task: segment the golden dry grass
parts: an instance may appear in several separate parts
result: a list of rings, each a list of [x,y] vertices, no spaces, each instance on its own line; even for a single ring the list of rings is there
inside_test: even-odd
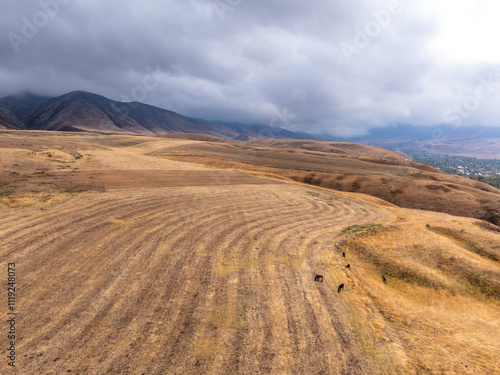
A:
[[[292,146],[298,144],[299,149],[277,149],[236,144],[221,144],[207,143],[187,144],[156,150],[152,155],[170,159],[197,163],[213,167],[263,173],[330,189],[368,194],[402,207],[428,210],[478,218],[500,225],[500,191],[488,185],[459,176],[450,175],[425,165],[398,161],[393,153],[386,151],[387,155],[383,157],[378,148],[374,148],[372,157],[367,157],[372,150],[369,146],[360,147],[365,157],[354,157],[348,153],[337,155],[327,152],[313,152],[300,150],[301,141],[259,141],[271,145],[275,143]],[[311,147],[317,147],[317,143],[310,141]]]
[[[405,361],[401,373],[443,373],[492,374],[500,372],[500,362],[498,358],[500,347],[500,327],[499,323],[500,309],[500,264],[471,250],[470,244],[443,234],[436,230],[438,224],[447,228],[461,228],[458,232],[462,238],[475,238],[476,249],[482,247],[485,252],[496,252],[500,242],[500,236],[492,237],[483,229],[478,229],[473,220],[452,218],[437,214],[425,214],[402,212],[398,221],[388,225],[355,234],[345,240],[341,249],[346,252],[346,262],[354,263],[351,274],[352,281],[373,308],[371,312],[384,318],[376,324],[381,332],[393,332],[399,345],[405,350]],[[490,242],[481,244],[483,236],[489,237]],[[382,274],[387,279],[386,285],[382,280]],[[476,348],[472,352],[471,345]]]
[[[384,160],[404,163],[412,160],[405,153],[391,151],[382,147],[342,142],[320,141],[296,140],[287,140],[261,139],[257,140],[246,141],[245,143],[251,145],[275,148],[280,148],[287,149],[289,152],[295,150],[305,150],[320,153],[334,154],[352,157],[353,158],[364,158],[378,160]]]
[[[251,175],[158,157],[158,152],[207,143],[178,139],[78,134],[8,132],[0,134],[0,153],[3,165],[0,187],[0,269],[10,262],[17,263],[19,324],[17,373],[0,364],[3,373],[42,374],[78,373],[83,374],[306,374],[491,374],[500,373],[500,270],[494,257],[500,254],[500,234],[497,227],[472,219],[431,212],[399,208],[377,198],[361,194],[339,192],[299,184],[275,174],[275,170],[256,166]],[[324,283],[314,282],[315,273],[324,275]],[[336,293],[340,283],[345,285],[344,292]],[[56,155],[63,163],[48,160]],[[58,198],[41,202],[43,196]],[[55,155],[37,154],[49,150]]]

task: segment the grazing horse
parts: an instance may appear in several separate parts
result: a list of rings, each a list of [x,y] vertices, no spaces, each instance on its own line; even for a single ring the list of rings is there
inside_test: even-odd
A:
[[[343,290],[344,286],[343,282],[342,284],[339,285],[338,289],[338,293],[339,293]]]
[[[386,283],[386,279],[384,275],[382,275],[382,279],[384,283]]]
[[[348,265],[344,268],[349,269],[350,269],[350,264],[347,264]]]
[[[314,280],[315,282],[319,282],[319,281],[323,282],[323,275],[316,275]]]
[[[342,255],[345,259],[345,252],[342,252]]]

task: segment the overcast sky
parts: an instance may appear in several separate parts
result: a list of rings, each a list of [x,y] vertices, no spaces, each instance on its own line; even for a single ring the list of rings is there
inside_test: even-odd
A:
[[[500,2],[496,0],[455,1],[451,0],[309,0],[150,0],[144,1],[108,0],[26,0],[0,2],[0,97],[24,90],[49,95],[58,95],[77,90],[90,91],[116,100],[144,102],[194,117],[237,122],[270,124],[294,130],[341,135],[360,134],[371,128],[400,123],[418,125],[450,124],[500,126],[500,21]]]

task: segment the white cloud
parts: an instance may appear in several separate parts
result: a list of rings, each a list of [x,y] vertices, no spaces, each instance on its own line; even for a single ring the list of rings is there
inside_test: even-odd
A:
[[[449,0],[439,0],[435,1],[424,1],[424,7],[431,12],[434,17],[439,20],[439,30],[429,43],[430,48],[440,64],[465,64],[488,63],[500,63],[500,50],[497,46],[500,33],[500,23],[498,23],[498,15],[500,11],[500,2],[488,0],[479,0],[472,2],[460,2]]]

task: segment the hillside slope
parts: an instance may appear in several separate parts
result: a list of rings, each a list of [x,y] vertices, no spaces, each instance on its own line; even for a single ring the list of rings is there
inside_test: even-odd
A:
[[[0,107],[0,128],[7,129],[15,129],[19,130],[21,129],[25,129],[24,124],[14,115],[9,111],[5,109]]]
[[[229,143],[154,137],[35,131],[8,131],[0,136],[0,155],[3,165],[0,176],[0,268],[15,262],[18,287],[16,297],[18,318],[16,370],[0,364],[2,374],[179,374],[404,374],[495,374],[500,372],[500,227],[470,218],[400,208],[368,195],[335,191],[279,178],[263,178],[264,172],[245,173],[172,160],[160,154],[178,153],[180,148]],[[290,153],[285,150],[274,150],[266,160]],[[409,167],[388,164],[385,173]],[[373,165],[379,173],[384,166],[357,160],[360,165]],[[323,282],[314,282],[316,274],[323,274]]]
[[[354,137],[345,140],[357,143],[380,146],[394,150],[405,150],[426,151],[431,153],[440,154],[458,155],[488,159],[500,158],[500,129],[496,127],[472,126],[461,126],[443,125],[426,127],[425,125],[420,127],[407,125],[397,125],[399,126],[372,129],[368,135],[361,137]]]
[[[228,168],[267,174],[336,190],[369,194],[401,207],[428,210],[481,219],[500,225],[500,191],[489,185],[458,176],[447,174],[429,166],[408,161],[409,156],[376,147],[337,143],[308,141],[305,147],[303,142],[289,141],[257,141],[244,145],[236,143],[230,144],[210,143],[188,144],[165,150],[158,150],[155,154],[181,160],[199,163],[219,168]],[[255,144],[278,147],[256,147]]]
[[[366,158],[400,162],[412,161],[410,157],[402,152],[392,151],[386,148],[353,143],[341,142],[321,142],[309,140],[286,140],[264,139],[252,140],[245,143],[250,145],[274,148],[295,149],[335,154],[341,156],[347,156],[351,158]]]
[[[11,96],[0,99],[0,106],[12,112],[23,125],[23,129],[32,130],[71,131],[82,131],[119,134],[137,134],[146,135],[176,133],[196,133],[238,140],[243,140],[255,138],[269,138],[320,139],[310,135],[297,133],[274,127],[262,125],[249,125],[218,123],[212,123],[184,116],[174,112],[137,102],[125,103],[108,99],[102,96],[87,92],[77,91],[53,98],[47,98],[31,95]]]

